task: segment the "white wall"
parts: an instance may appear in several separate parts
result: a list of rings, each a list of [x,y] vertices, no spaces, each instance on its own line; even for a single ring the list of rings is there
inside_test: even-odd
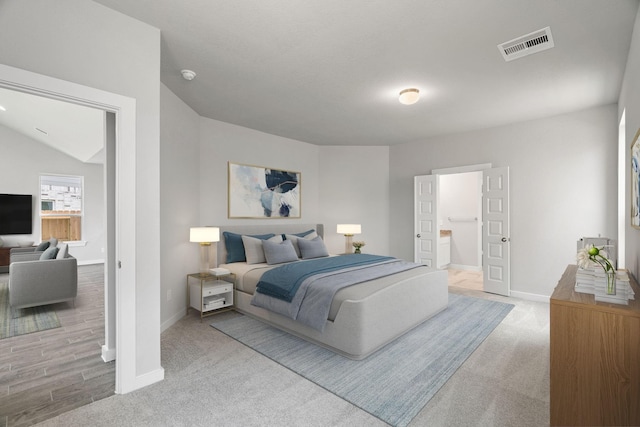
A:
[[[201,225],[239,225],[269,222],[274,224],[281,223],[314,223],[320,220],[319,205],[319,175],[318,146],[269,134],[211,119],[200,118],[200,192],[201,196],[200,215]],[[301,219],[229,219],[227,213],[227,186],[228,162],[270,167],[285,170],[301,172]]]
[[[510,166],[511,260],[511,289],[516,293],[550,296],[567,264],[575,263],[576,239],[585,236],[616,236],[616,201],[617,105],[611,105],[554,117],[472,132],[432,138],[421,142],[390,147],[391,206],[396,208],[396,218],[391,226],[399,230],[391,238],[391,254],[411,261],[413,253],[413,176],[429,174],[432,169],[487,163],[492,163],[493,167]]]
[[[631,159],[629,150],[634,137],[640,126],[640,76],[640,41],[640,10],[637,15],[624,78],[618,105],[618,119],[626,108],[625,163],[625,195],[630,195],[630,169]],[[634,229],[630,224],[629,214],[630,210],[630,197],[627,196],[624,215],[626,245],[626,267],[636,278],[640,278],[640,230]]]
[[[161,378],[160,353],[160,225],[159,181],[160,37],[159,30],[93,2],[81,0],[65,0],[57,3],[46,0],[8,1],[0,2],[0,60],[3,64],[135,99],[136,103],[136,137],[135,176],[130,180],[136,191],[136,206],[129,209],[130,218],[135,218],[135,256],[122,260],[124,266],[134,266],[135,273],[135,319],[127,319],[135,334],[135,378],[142,384]]]
[[[481,172],[468,172],[462,173],[441,175],[439,181],[439,196],[438,215],[442,229],[451,230],[451,264],[459,267],[481,267],[482,262],[478,255],[480,242],[479,237],[480,220],[479,215],[481,211],[480,185],[482,178]]]
[[[394,232],[393,228],[389,229],[390,214],[389,197],[389,147],[360,146],[354,147],[324,146],[319,148],[320,172],[320,212],[325,228],[325,239],[331,253],[342,253],[345,249],[345,237],[336,233],[336,225],[342,223],[362,225],[362,234],[353,236],[353,241],[363,241],[367,244],[362,248],[362,252],[383,255],[389,255],[389,232]]]
[[[189,242],[189,227],[200,225],[200,190],[201,186],[199,168],[199,131],[200,117],[171,91],[165,86],[161,84],[161,150],[160,154],[161,170],[160,182],[161,190],[160,202],[162,243],[161,248],[161,311],[162,331],[185,315],[186,275],[198,271],[199,265],[198,245]]]
[[[101,250],[105,245],[106,238],[104,224],[104,208],[103,169],[102,165],[83,163],[63,153],[38,142],[9,128],[0,125],[0,152],[4,160],[0,169],[0,193],[30,194],[34,196],[33,235],[16,235],[2,236],[5,246],[16,245],[19,240],[29,240],[39,243],[41,239],[41,226],[39,214],[40,175],[47,174],[75,175],[84,177],[84,213],[82,231],[82,240],[86,241],[86,246],[75,246],[70,248],[70,253],[78,259],[79,265],[103,261],[104,255]]]
[[[189,242],[188,231],[190,226],[207,225],[218,226],[225,225],[311,223],[325,223],[325,240],[329,250],[336,253],[344,251],[344,237],[334,232],[338,222],[357,222],[363,225],[363,234],[355,238],[367,241],[365,252],[384,254],[388,253],[389,190],[388,147],[321,147],[198,116],[195,112],[163,85],[161,93],[161,189],[161,228],[163,237],[162,254],[162,329],[164,330],[184,315],[185,275],[198,270],[199,246]],[[227,162],[265,166],[301,172],[301,219],[229,219],[227,211]],[[173,297],[168,301],[168,291]]]

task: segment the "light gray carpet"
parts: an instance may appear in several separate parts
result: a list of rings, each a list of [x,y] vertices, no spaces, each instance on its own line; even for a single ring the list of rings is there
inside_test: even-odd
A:
[[[317,346],[246,316],[239,316],[226,320],[214,321],[211,325],[217,329],[384,421],[394,426],[406,426],[513,308],[511,304],[450,294],[449,308],[364,360],[354,361]]]
[[[9,304],[9,291],[7,283],[0,283],[0,339],[51,329],[60,327],[61,325],[53,305],[48,305],[36,307],[12,310]]]

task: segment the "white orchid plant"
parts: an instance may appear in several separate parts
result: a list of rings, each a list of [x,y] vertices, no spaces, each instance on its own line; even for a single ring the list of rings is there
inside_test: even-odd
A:
[[[587,269],[591,268],[591,262],[594,262],[600,265],[603,269],[607,277],[607,293],[610,294],[614,293],[615,277],[615,270],[606,255],[607,255],[603,248],[598,248],[593,245],[590,245],[579,250],[577,254],[577,263],[580,268]]]

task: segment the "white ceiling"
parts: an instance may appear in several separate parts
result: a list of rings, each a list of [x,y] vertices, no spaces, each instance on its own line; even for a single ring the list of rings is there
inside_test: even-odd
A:
[[[105,136],[104,111],[34,95],[0,88],[0,124],[84,162],[95,163],[103,163],[103,149]]]
[[[321,1],[265,0],[94,0],[99,3],[161,29],[161,81],[202,116],[318,145],[390,145],[422,140],[432,136],[472,130],[540,118],[617,102],[639,0],[325,0]],[[104,138],[104,115],[96,110],[0,89],[1,123],[82,160],[99,162]],[[556,47],[506,63],[496,45],[550,26]],[[409,107],[396,101],[400,89],[417,86],[421,92],[420,102]],[[193,69],[198,75],[192,82],[182,79],[180,69]],[[35,130],[35,126],[48,132],[47,136]]]
[[[275,0],[95,0],[100,3],[161,29],[162,37],[161,81],[200,115],[286,137],[321,145],[391,145],[424,139],[431,136],[488,127],[554,115],[617,102],[639,0]],[[496,45],[550,25],[555,48],[506,63]],[[398,91],[408,87],[418,87],[423,95],[419,103],[408,107],[397,103]],[[189,82],[181,78],[180,69],[195,70],[197,77]]]

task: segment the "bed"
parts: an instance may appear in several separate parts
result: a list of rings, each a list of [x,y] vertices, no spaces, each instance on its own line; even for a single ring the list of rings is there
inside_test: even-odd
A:
[[[235,307],[238,312],[258,319],[280,329],[349,358],[357,360],[363,359],[447,307],[448,301],[448,289],[447,272],[421,266],[346,287],[337,291],[331,302],[325,325],[321,331],[280,314],[251,304],[257,287],[263,274],[276,266],[265,263],[230,262],[223,237],[217,246],[217,264],[235,274]],[[220,227],[222,233],[233,233],[237,235],[292,234],[313,230],[322,238],[324,229],[322,224],[270,224],[266,225],[232,226]]]

